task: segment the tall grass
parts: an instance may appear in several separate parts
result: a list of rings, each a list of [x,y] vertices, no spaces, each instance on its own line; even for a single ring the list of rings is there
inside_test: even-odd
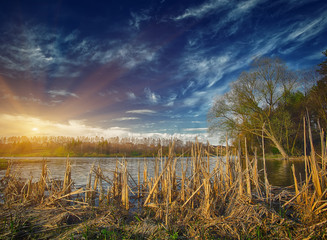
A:
[[[142,210],[150,212],[153,218],[163,223],[165,228],[169,229],[174,224],[179,224],[188,233],[187,237],[192,237],[192,231],[201,236],[200,225],[206,231],[222,237],[240,238],[257,235],[259,228],[262,234],[281,237],[288,236],[290,230],[300,226],[295,220],[295,216],[307,222],[311,222],[313,227],[320,226],[318,218],[325,219],[327,210],[326,153],[323,130],[321,128],[322,153],[318,156],[313,146],[309,121],[308,122],[308,132],[304,136],[308,133],[311,149],[310,157],[305,153],[305,179],[302,183],[297,181],[294,165],[292,169],[294,178],[294,187],[285,189],[277,188],[269,184],[266,169],[264,146],[264,138],[262,138],[263,158],[263,173],[258,172],[258,158],[257,154],[251,159],[247,151],[247,143],[245,139],[245,167],[239,149],[229,147],[226,138],[226,148],[222,156],[223,151],[217,148],[217,155],[213,156],[198,142],[194,143],[191,150],[191,158],[187,162],[182,156],[176,157],[173,152],[174,146],[172,142],[168,156],[163,156],[160,149],[154,163],[154,170],[151,177],[148,171],[148,164],[145,160],[143,171],[143,181],[141,181],[141,169],[138,163],[138,178],[136,182],[129,173],[126,158],[121,163],[117,160],[112,179],[105,177],[100,167],[92,167],[85,188],[73,189],[73,182],[71,176],[71,164],[68,156],[66,163],[66,169],[63,181],[53,180],[49,176],[46,164],[44,163],[39,181],[33,183],[32,179],[22,183],[10,170],[10,164],[2,182],[5,186],[4,190],[5,204],[14,204],[31,202],[48,206],[68,205],[81,206],[89,205],[103,207],[117,206],[126,211],[134,212],[137,206],[143,205]],[[292,231],[293,236],[303,236],[307,233],[305,229],[299,231]],[[291,210],[294,217],[289,217],[283,213]],[[103,187],[103,181],[109,185],[105,193]],[[210,169],[210,161],[215,161],[215,167]],[[276,227],[277,233],[271,230],[272,225]],[[260,180],[259,174],[263,174],[263,181]]]

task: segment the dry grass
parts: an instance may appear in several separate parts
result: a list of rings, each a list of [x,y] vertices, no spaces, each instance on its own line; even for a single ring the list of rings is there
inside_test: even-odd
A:
[[[155,161],[153,176],[149,176],[147,163],[143,170],[143,182],[141,182],[141,170],[139,166],[137,183],[129,174],[126,160],[117,161],[112,180],[104,176],[100,167],[92,167],[85,189],[74,189],[69,158],[67,158],[64,181],[53,180],[49,176],[45,161],[40,178],[35,184],[31,179],[24,182],[11,173],[9,163],[6,175],[1,181],[4,204],[1,205],[1,229],[0,238],[8,238],[17,237],[18,232],[13,230],[12,223],[8,223],[8,219],[19,225],[27,225],[12,218],[19,219],[20,209],[33,219],[29,223],[31,235],[39,237],[53,237],[54,232],[59,232],[58,238],[82,237],[87,234],[97,237],[108,234],[113,234],[118,237],[127,236],[131,238],[199,238],[203,239],[218,238],[236,239],[269,237],[283,239],[297,239],[309,237],[326,237],[325,229],[327,225],[327,211],[326,152],[318,156],[314,151],[309,125],[309,136],[311,148],[311,156],[305,156],[306,174],[304,182],[298,182],[295,177],[295,170],[292,166],[295,184],[292,188],[275,188],[269,185],[264,157],[264,181],[260,182],[256,153],[251,162],[249,155],[245,152],[245,166],[242,166],[240,151],[227,147],[224,155],[210,156],[200,143],[194,143],[189,161],[185,163],[183,158],[179,158],[174,155],[172,145],[168,156],[163,157],[160,150]],[[210,170],[210,162],[214,156],[216,163],[214,168]],[[103,181],[109,185],[105,193]],[[326,145],[321,136],[322,146]],[[180,170],[176,167],[179,162],[181,166]]]

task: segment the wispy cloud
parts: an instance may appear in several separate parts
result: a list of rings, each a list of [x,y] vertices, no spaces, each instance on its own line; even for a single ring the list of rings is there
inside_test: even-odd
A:
[[[122,118],[111,119],[114,121],[122,121],[137,120],[141,118],[136,117],[120,117]]]
[[[133,100],[137,99],[136,98],[136,95],[132,92],[126,92],[126,94],[128,98],[128,99]]]
[[[129,24],[139,30],[141,23],[144,22],[149,21],[151,19],[151,15],[149,14],[151,10],[152,9],[146,9],[141,11],[136,13],[137,12],[131,12],[131,17],[132,17],[130,21],[129,20]]]
[[[190,132],[199,131],[206,131],[209,129],[205,128],[187,128],[182,130]]]
[[[62,90],[51,90],[47,92],[53,97],[53,98],[59,96],[63,96],[65,97],[69,96],[77,98],[79,98],[79,96],[74,93],[70,92],[66,91],[68,90],[60,89]]]
[[[56,78],[62,77],[75,78],[81,75],[85,68],[92,64],[105,64],[116,63],[126,68],[132,69],[142,63],[149,62],[155,59],[156,53],[151,43],[141,43],[132,38],[126,40],[124,44],[121,43],[121,39],[112,39],[105,41],[89,37],[82,37],[78,31],[74,30],[68,34],[58,31],[55,32],[50,28],[44,25],[27,22],[18,28],[9,22],[6,26],[6,30],[0,37],[0,51],[1,49],[0,64],[9,71],[28,72],[36,79],[40,79],[40,77],[49,76]],[[6,39],[14,39],[9,42]]]
[[[191,112],[191,116],[193,117],[199,115],[206,115],[206,114],[211,106],[211,104],[215,96],[220,95],[222,95],[229,88],[228,84],[222,84],[222,85],[208,89],[206,89],[203,91],[195,91],[190,95],[183,100],[183,104],[185,107],[189,107],[198,108],[197,113]]]
[[[199,6],[191,8],[187,8],[184,13],[180,15],[173,18],[173,20],[175,20],[177,21],[189,18],[202,18],[202,17],[207,15],[228,3],[230,1],[224,0],[213,0],[204,3]]]
[[[212,28],[214,33],[218,33],[223,27],[229,26],[228,33],[230,35],[232,35],[238,31],[240,27],[244,22],[246,20],[251,17],[251,11],[253,11],[259,4],[263,4],[268,0],[248,0],[246,1],[241,1],[235,5],[235,3],[231,4],[229,10],[226,15],[221,18],[219,22],[213,23],[211,27]]]
[[[126,111],[126,113],[130,113],[141,114],[152,114],[156,113],[156,111],[148,109],[140,109],[136,110],[132,110]]]
[[[184,59],[188,69],[194,73],[196,77],[197,83],[202,83],[207,82],[207,87],[211,87],[213,85],[222,78],[223,74],[226,73],[226,69],[231,65],[231,58],[234,54],[227,50],[226,54],[219,56],[212,56],[207,52],[198,52],[198,54],[187,54]]]
[[[315,59],[321,59],[323,55],[323,53],[327,48],[327,44],[326,46],[317,51],[313,53],[309,56],[308,55],[307,59],[312,59],[310,60]]]
[[[236,7],[228,14],[229,22],[230,20],[234,20],[237,18],[241,15],[245,14],[246,13],[252,9],[257,6],[258,3],[266,1],[267,0],[248,0],[246,1],[242,1],[236,5]]]
[[[190,18],[194,18],[198,19],[210,16],[210,15],[215,14],[217,15],[217,21],[210,24],[209,27],[199,32],[200,36],[201,35],[206,33],[202,31],[209,31],[215,34],[228,24],[229,24],[229,33],[234,34],[238,30],[239,26],[243,21],[243,17],[247,14],[258,5],[266,1],[267,0],[252,0],[242,1],[236,4],[234,1],[220,0],[210,0],[212,1],[207,1],[200,5],[196,7],[191,8],[187,8],[183,14],[172,18],[174,21],[178,21]],[[232,22],[235,24],[231,25],[231,23]],[[190,41],[191,43],[194,41]]]
[[[202,91],[198,91],[191,94],[193,95],[189,97],[184,99],[184,105],[187,106],[195,106],[201,99],[205,98],[205,96],[209,93],[207,93],[203,91],[201,92]]]
[[[198,121],[193,121],[190,123],[202,123],[204,122]]]
[[[165,105],[165,106],[170,107],[174,105],[175,103],[176,98],[177,100],[177,94],[174,93],[172,94],[168,97],[167,102]]]
[[[66,44],[66,41],[77,41],[72,36],[66,38],[59,32],[54,32],[44,25],[27,22],[18,27],[15,25],[8,22],[6,26],[6,31],[0,37],[2,57],[0,61],[7,70],[12,70],[20,72],[28,72],[30,76],[38,80],[47,74],[55,76],[75,77],[79,75],[80,72],[72,71],[71,67],[77,64],[81,64],[81,61],[74,60],[75,61],[70,61],[69,57],[62,52],[62,44]],[[5,41],[5,39],[13,39],[13,41]]]
[[[220,1],[208,1],[193,9],[194,11],[188,10],[181,16],[188,17],[202,17],[202,13],[207,11],[211,12],[217,5],[224,4],[225,11],[217,17],[217,21],[211,21],[208,26],[194,31],[194,34],[189,35],[188,44],[185,49],[183,57],[179,63],[181,76],[189,76],[192,72],[192,77],[189,83],[194,84],[184,87],[183,94],[192,89],[192,91],[206,89],[213,87],[219,82],[231,73],[242,69],[250,63],[254,57],[263,55],[273,50],[277,47],[276,43],[280,40],[280,34],[277,38],[271,37],[271,34],[267,34],[268,37],[257,36],[257,32],[252,35],[245,35],[244,40],[248,53],[244,55],[244,49],[240,41],[227,44],[223,42],[219,45],[215,46],[206,47],[207,43],[212,41],[212,37],[223,28],[225,33],[231,30],[225,26],[233,22],[235,29],[251,16],[249,13],[260,4],[267,0],[250,0],[236,3],[233,1],[228,2]],[[196,101],[197,97],[192,99],[186,99],[185,103],[190,106]],[[220,50],[223,48],[223,52]]]
[[[0,62],[4,67],[8,69],[22,72],[27,71],[33,73],[34,76],[39,77],[39,73],[48,67],[54,60],[52,56],[48,55],[44,52],[42,48],[43,46],[48,47],[44,42],[48,41],[48,39],[54,36],[50,34],[45,37],[45,39],[40,39],[39,35],[43,36],[45,29],[40,27],[33,27],[29,28],[24,25],[20,27],[11,26],[9,31],[5,31],[0,38],[1,43],[0,50],[1,48],[2,57],[0,58]],[[9,42],[3,41],[8,38],[13,40]]]
[[[286,41],[295,40],[300,42],[304,42],[320,33],[322,31],[326,29],[327,21],[327,11],[325,11],[320,14],[322,15],[317,16],[314,18],[305,19],[304,21],[294,24],[290,29],[291,32],[287,38]]]
[[[160,95],[155,93],[150,90],[150,88],[145,88],[144,91],[147,101],[151,104],[158,104],[161,98],[161,96]]]
[[[217,83],[226,78],[229,74],[242,70],[248,66],[254,58],[274,53],[274,51],[279,51],[279,53],[286,54],[295,51],[311,38],[318,36],[321,32],[326,30],[327,20],[327,12],[323,12],[314,18],[305,19],[301,22],[290,19],[291,24],[280,27],[272,27],[269,29],[260,30],[260,27],[250,35],[245,35],[236,42],[227,45],[217,46],[206,48],[203,46],[212,38],[206,39],[214,31],[221,28],[228,22],[234,21],[241,25],[244,21],[241,16],[248,17],[248,12],[253,11],[253,9],[264,2],[264,0],[250,0],[238,3],[235,8],[229,10],[225,17],[220,18],[215,22],[211,23],[210,27],[202,29],[189,37],[188,41],[189,45],[185,50],[183,58],[180,65],[180,72],[187,76],[192,72],[193,78],[188,82],[193,83],[192,88],[188,87],[184,87],[184,94],[188,91],[202,91],[203,88],[209,88],[217,86]],[[199,94],[194,94],[183,101],[188,106],[200,101]],[[201,44],[201,47],[194,47],[195,43]],[[224,53],[221,54],[221,48],[224,48]],[[220,54],[212,54],[216,51]]]
[[[133,68],[136,66],[145,62],[149,62],[153,60],[155,56],[156,52],[151,49],[151,47],[144,43],[143,44],[131,42],[123,45],[116,45],[110,50],[110,58],[104,59],[107,63],[113,61],[120,61],[125,67],[129,68]],[[103,62],[103,59],[101,59],[101,53],[98,60]]]
[[[64,38],[64,42],[71,42],[77,40],[78,37],[80,32],[77,30],[75,30],[73,31],[66,36]]]
[[[132,39],[127,41],[123,44],[119,41],[112,40],[107,42],[91,40],[90,38],[88,45],[90,58],[94,63],[107,64],[116,62],[126,68],[131,69],[139,65],[144,63],[153,61],[155,58],[157,53],[154,49],[151,43],[144,42],[140,43]]]

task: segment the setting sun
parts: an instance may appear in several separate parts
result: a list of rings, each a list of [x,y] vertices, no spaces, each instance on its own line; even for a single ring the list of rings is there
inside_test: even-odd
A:
[[[33,130],[31,131],[37,132],[39,130],[37,129],[39,128],[35,127],[31,129]]]

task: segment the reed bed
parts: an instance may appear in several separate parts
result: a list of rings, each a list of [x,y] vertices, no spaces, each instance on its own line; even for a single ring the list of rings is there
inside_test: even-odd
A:
[[[269,184],[265,164],[265,155],[263,146],[263,171],[258,172],[257,153],[252,157],[248,156],[245,139],[245,157],[241,157],[240,149],[230,148],[226,138],[226,148],[223,156],[217,148],[217,155],[213,156],[200,143],[195,142],[191,150],[191,156],[188,160],[174,155],[172,142],[168,156],[163,156],[160,149],[154,163],[154,171],[152,176],[149,175],[147,162],[142,170],[138,166],[138,177],[135,181],[129,173],[126,159],[116,161],[116,167],[111,179],[105,176],[99,165],[91,168],[85,188],[75,189],[71,174],[71,167],[69,157],[67,157],[64,180],[52,180],[45,161],[39,181],[34,182],[30,179],[24,182],[12,173],[10,163],[6,175],[1,181],[1,187],[3,202],[1,206],[1,239],[28,236],[50,238],[89,238],[166,239],[170,238],[179,239],[202,239],[225,238],[231,239],[270,238],[279,239],[326,238],[327,217],[326,146],[323,129],[321,130],[322,154],[317,154],[313,147],[309,124],[307,131],[311,148],[310,157],[305,153],[304,159],[306,168],[305,180],[297,181],[294,165],[292,168],[294,177],[294,186],[286,188],[277,188]],[[25,222],[18,216],[25,214]],[[214,158],[215,167],[209,167]],[[109,185],[107,189],[103,189],[103,183]],[[260,180],[259,174],[263,174],[263,181]]]

